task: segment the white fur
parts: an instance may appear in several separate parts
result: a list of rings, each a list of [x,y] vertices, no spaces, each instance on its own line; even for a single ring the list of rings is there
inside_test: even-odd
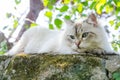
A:
[[[66,45],[66,42],[60,42],[63,41],[64,37],[64,31],[60,31],[50,30],[49,29],[38,26],[38,27],[31,28],[25,32],[17,44],[7,53],[5,54],[8,55],[12,55],[23,52],[28,54],[33,53],[37,53],[41,54],[39,53],[53,52],[57,52],[61,53],[68,54],[72,53],[72,49],[70,49],[70,47]]]

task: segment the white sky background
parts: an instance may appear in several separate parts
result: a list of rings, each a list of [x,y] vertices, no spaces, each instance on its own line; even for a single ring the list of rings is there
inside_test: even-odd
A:
[[[16,33],[20,30],[21,27],[20,26],[24,23],[21,22],[24,22],[26,14],[28,13],[29,9],[29,0],[24,0],[26,1],[22,0],[21,1],[21,3],[17,5],[16,6],[15,0],[4,0],[0,2],[0,31],[4,32],[6,37],[8,37],[8,36],[11,31],[7,29],[3,30],[3,29],[5,26],[9,26],[9,27],[13,28],[13,20],[15,19],[11,18],[7,18],[6,15],[6,13],[11,13],[19,18],[21,18],[21,20],[19,22],[21,25],[19,25],[17,30]],[[45,18],[43,12],[44,12],[46,11],[41,11],[41,12],[39,17],[41,18],[37,18],[39,19],[35,22],[42,25],[43,26],[47,26],[45,24],[47,23],[48,19],[46,16]],[[15,34],[13,35],[14,39],[17,35]],[[16,10],[13,8],[16,7]],[[22,18],[21,16],[22,14]]]
[[[20,13],[18,12],[23,11],[24,8],[25,10],[26,5],[23,9],[23,7],[19,7],[18,11],[19,10],[17,13],[14,9],[14,8],[16,5],[14,1],[15,0],[4,0],[0,2],[0,26],[6,26],[4,25],[12,23],[9,21],[12,21],[6,18],[6,13],[12,13],[18,16],[19,16]],[[8,23],[6,23],[6,22],[7,22]]]
[[[27,11],[28,13],[29,4],[29,0],[24,0],[26,1],[21,0],[21,3],[17,5],[16,4],[14,0],[4,0],[0,2],[0,31],[4,32],[7,37],[9,33],[9,31],[5,30],[3,30],[3,27],[6,26],[12,27],[13,25],[13,20],[15,19],[11,18],[7,18],[6,16],[6,13],[12,13],[14,15],[19,18],[20,17],[22,17],[20,16],[26,14]],[[16,11],[15,9],[16,6]]]

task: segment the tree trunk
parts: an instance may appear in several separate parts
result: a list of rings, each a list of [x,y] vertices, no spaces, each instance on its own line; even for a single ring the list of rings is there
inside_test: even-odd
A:
[[[28,19],[32,21],[36,21],[36,20],[38,16],[40,11],[44,8],[43,4],[41,0],[30,0],[30,10],[27,16],[25,17]],[[20,31],[16,40],[17,41],[18,41],[24,32],[25,30],[26,32],[26,29],[30,27],[31,22],[27,20],[26,20],[23,25]]]
[[[5,40],[5,39],[4,32],[3,34],[0,30],[0,43]]]

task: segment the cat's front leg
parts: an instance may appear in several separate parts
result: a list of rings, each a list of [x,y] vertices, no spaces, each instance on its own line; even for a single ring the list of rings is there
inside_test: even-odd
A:
[[[102,55],[106,53],[105,50],[104,50],[100,48],[98,49],[99,48],[96,48],[92,49],[80,49],[76,51],[79,52],[81,54],[102,54]]]
[[[104,55],[108,53],[103,49],[101,48],[91,48],[93,49],[88,49],[84,52],[91,54],[100,55]]]
[[[101,55],[114,55],[119,54],[113,51],[107,51],[101,48],[96,48],[91,50],[90,49],[91,53]]]
[[[94,48],[96,49],[92,49],[91,52],[92,54],[105,55],[106,53],[107,52],[103,49],[99,48]]]

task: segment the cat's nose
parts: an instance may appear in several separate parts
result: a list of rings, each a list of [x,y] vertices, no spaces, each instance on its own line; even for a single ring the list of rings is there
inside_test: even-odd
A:
[[[81,42],[82,41],[76,41],[75,43],[78,48],[81,48],[79,46]]]

